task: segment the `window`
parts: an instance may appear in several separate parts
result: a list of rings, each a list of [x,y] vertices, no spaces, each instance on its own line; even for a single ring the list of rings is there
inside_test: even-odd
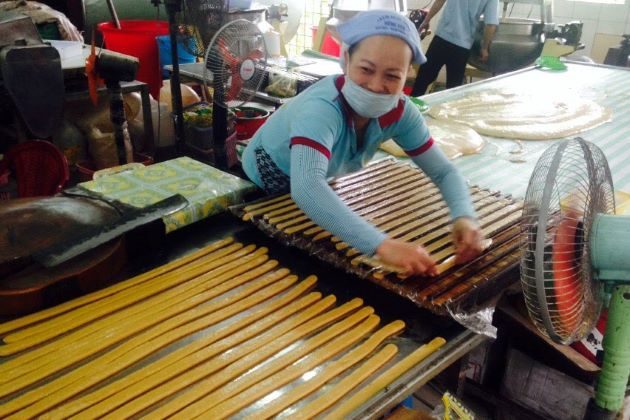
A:
[[[297,31],[295,35],[286,46],[289,56],[295,56],[300,54],[306,49],[312,48],[313,31],[312,26],[317,27],[321,17],[329,17],[329,7],[328,0],[305,0],[305,5],[304,12]]]

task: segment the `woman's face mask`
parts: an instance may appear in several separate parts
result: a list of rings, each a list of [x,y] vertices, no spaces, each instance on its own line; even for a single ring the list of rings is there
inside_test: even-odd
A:
[[[363,117],[370,118],[376,118],[382,116],[396,107],[400,98],[400,94],[380,94],[372,92],[359,86],[347,76],[341,91],[351,108],[358,114]]]

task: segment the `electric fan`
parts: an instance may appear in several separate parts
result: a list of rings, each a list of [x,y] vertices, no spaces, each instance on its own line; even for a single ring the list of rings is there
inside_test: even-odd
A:
[[[600,418],[613,415],[621,408],[630,371],[630,216],[614,216],[615,203],[611,174],[605,156],[598,147],[580,138],[556,143],[545,151],[537,163],[530,179],[525,198],[521,236],[521,282],[526,305],[531,319],[540,331],[558,343],[567,344],[584,338],[592,329],[598,319],[602,305],[608,304],[609,312],[603,344],[604,350],[603,364],[596,388],[595,400],[590,402],[586,418]]]
[[[244,19],[238,19],[227,23],[215,33],[206,50],[204,62],[203,80],[206,88],[209,81],[212,81],[213,95],[213,129],[215,165],[220,168],[228,168],[226,149],[226,141],[228,137],[228,122],[229,108],[237,107],[250,100],[260,87],[265,76],[267,55],[263,34],[254,23]]]

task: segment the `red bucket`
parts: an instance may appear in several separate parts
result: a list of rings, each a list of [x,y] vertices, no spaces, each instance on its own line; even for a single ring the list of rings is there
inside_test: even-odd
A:
[[[236,131],[238,140],[242,140],[251,138],[263,123],[266,121],[270,114],[268,110],[252,107],[241,107],[235,109],[236,119]]]
[[[334,40],[328,31],[326,31],[323,38],[321,47],[319,52],[329,55],[337,57],[341,56],[340,55],[340,44]],[[311,26],[312,38],[314,41],[317,37],[318,30],[318,26]]]
[[[164,21],[134,20],[120,20],[121,29],[117,29],[113,22],[104,22],[96,25],[103,36],[106,48],[113,51],[133,56],[139,58],[139,67],[137,75],[137,79],[148,84],[152,95],[155,99],[159,99],[159,91],[162,85],[162,79],[159,61],[159,55],[156,37],[162,35],[166,35],[170,32],[168,22]]]

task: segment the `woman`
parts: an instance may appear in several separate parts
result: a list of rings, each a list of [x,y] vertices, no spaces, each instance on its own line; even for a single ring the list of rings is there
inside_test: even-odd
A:
[[[465,181],[433,141],[419,111],[402,93],[408,70],[413,62],[420,64],[426,60],[421,50],[417,30],[409,19],[393,11],[372,10],[360,13],[337,28],[341,41],[349,46],[343,57],[344,74],[324,78],[278,109],[253,137],[243,155],[243,168],[252,181],[269,193],[290,192],[294,201],[314,222],[367,255],[375,255],[385,263],[397,266],[410,275],[436,275],[436,263],[423,247],[391,238],[355,213],[337,196],[327,183],[327,178],[359,170],[371,159],[382,142],[392,138],[404,149],[414,162],[437,184],[449,207],[453,221],[453,233],[456,246],[456,262],[466,262],[481,252],[481,234],[477,224]]]

